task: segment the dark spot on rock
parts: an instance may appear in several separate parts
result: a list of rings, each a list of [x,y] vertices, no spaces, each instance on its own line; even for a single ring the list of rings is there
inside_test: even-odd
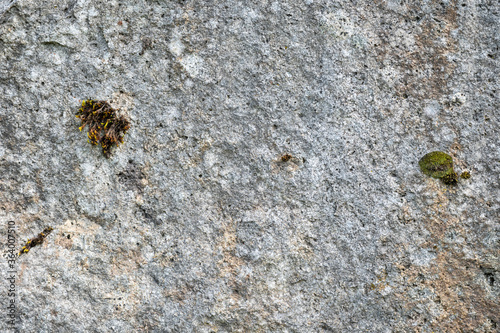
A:
[[[331,332],[334,332],[334,329],[325,323],[324,322],[320,324],[319,327],[323,330]]]
[[[481,266],[480,267],[480,268],[484,275],[487,281],[490,286],[494,286],[496,280],[495,279],[495,271],[493,268],[489,268]]]
[[[143,55],[147,49],[148,50],[149,50],[153,48],[153,40],[151,38],[147,37],[146,37],[142,39],[142,49],[140,53],[138,54]]]
[[[288,162],[291,158],[292,160],[292,155],[291,155],[287,153],[288,154],[283,154],[285,155],[281,156],[281,161],[284,162]]]
[[[144,186],[141,181],[145,176],[140,167],[135,164],[133,160],[129,160],[128,166],[117,174],[120,185],[121,183],[126,189],[142,191]]]

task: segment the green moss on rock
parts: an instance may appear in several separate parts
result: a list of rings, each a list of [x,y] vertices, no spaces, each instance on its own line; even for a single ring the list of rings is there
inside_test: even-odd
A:
[[[448,185],[453,185],[457,183],[458,177],[456,173],[454,172],[453,172],[446,175],[441,178],[444,183]]]
[[[442,179],[445,184],[456,184],[458,177],[453,168],[453,160],[451,156],[445,153],[438,151],[433,152],[429,153],[420,159],[419,164],[421,171],[425,174],[434,178]]]
[[[465,171],[461,173],[460,177],[464,179],[469,179],[471,176],[469,171]]]

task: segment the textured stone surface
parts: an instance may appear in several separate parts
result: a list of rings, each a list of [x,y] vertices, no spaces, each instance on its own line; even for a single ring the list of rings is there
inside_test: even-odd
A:
[[[500,198],[499,88],[500,6],[496,0],[451,1],[335,1],[49,0],[0,0],[0,48],[0,197],[1,242],[6,250],[7,220],[16,221],[19,248],[49,225],[55,229],[45,242],[19,258],[17,280],[18,329],[33,332],[496,332],[500,324],[499,220]],[[99,148],[89,146],[74,116],[81,100],[89,98],[107,100],[130,117],[133,126],[112,158],[105,160]],[[456,172],[470,170],[471,178],[450,187],[419,172],[418,160],[435,149],[452,155]],[[2,272],[7,271],[5,258],[1,261]]]

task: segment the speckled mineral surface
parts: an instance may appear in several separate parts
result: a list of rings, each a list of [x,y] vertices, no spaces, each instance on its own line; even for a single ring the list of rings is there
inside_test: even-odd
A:
[[[0,240],[1,246],[0,331],[53,332],[497,332],[500,326],[499,216],[500,212],[500,3],[494,0],[444,1],[225,0],[0,0]],[[123,144],[106,160],[99,147],[90,145],[74,114],[86,99],[106,100],[132,122]],[[471,172],[452,187],[420,172],[418,161],[432,150],[450,154],[456,173]],[[41,244],[9,263],[10,235],[16,252],[48,226],[54,229]],[[15,301],[14,322],[10,321],[8,305]],[[7,296],[10,286],[15,285],[15,296]]]

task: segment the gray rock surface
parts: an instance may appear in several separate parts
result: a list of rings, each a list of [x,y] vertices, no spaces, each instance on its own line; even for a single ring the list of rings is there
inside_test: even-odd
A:
[[[7,221],[16,221],[18,250],[47,226],[55,228],[44,243],[17,259],[17,330],[29,332],[498,332],[500,321],[499,211],[500,207],[499,79],[500,6],[497,0],[444,1],[347,1],[71,0],[1,0],[0,5],[0,209],[3,279],[7,273]],[[74,116],[82,100],[90,98],[109,101],[130,118],[133,126],[110,160],[88,143]],[[452,155],[457,173],[468,169],[472,176],[452,187],[419,172],[418,160],[435,149]],[[7,304],[5,281],[0,299],[3,310]],[[5,330],[6,311],[0,315]]]

